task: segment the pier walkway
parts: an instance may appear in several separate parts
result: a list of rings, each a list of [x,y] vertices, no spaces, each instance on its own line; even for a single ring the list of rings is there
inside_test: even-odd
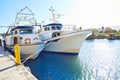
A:
[[[3,47],[0,46],[0,80],[37,80],[37,78],[32,75],[29,69],[30,68],[28,68],[21,64],[22,65],[16,65],[15,60],[15,59],[8,51],[4,51]]]

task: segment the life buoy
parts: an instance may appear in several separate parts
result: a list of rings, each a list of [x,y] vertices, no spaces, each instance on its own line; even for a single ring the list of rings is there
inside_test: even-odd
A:
[[[34,38],[33,40],[38,40],[38,38]]]
[[[26,38],[25,40],[25,44],[31,44],[31,39],[30,38]]]

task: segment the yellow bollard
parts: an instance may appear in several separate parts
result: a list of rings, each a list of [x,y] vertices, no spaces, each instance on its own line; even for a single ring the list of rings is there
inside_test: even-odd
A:
[[[16,44],[14,45],[14,49],[16,60],[16,64],[19,64],[17,65],[21,64],[21,60],[20,53],[20,49],[18,44]]]

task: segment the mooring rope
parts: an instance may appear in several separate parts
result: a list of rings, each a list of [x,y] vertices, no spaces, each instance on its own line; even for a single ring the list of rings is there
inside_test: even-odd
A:
[[[22,59],[23,63],[22,61],[23,64],[27,61],[36,54],[31,54],[29,57]],[[48,46],[46,43],[48,42],[46,41],[42,42],[46,45],[42,48],[44,49],[47,45]],[[51,40],[50,42],[52,42]]]

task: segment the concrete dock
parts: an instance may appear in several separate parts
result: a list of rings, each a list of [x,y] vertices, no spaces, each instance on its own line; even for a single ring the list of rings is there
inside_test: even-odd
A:
[[[15,59],[8,51],[4,51],[4,48],[0,46],[0,80],[36,80],[38,79],[34,76],[32,74],[30,71],[30,69],[26,67],[22,64],[20,65],[16,65]]]

